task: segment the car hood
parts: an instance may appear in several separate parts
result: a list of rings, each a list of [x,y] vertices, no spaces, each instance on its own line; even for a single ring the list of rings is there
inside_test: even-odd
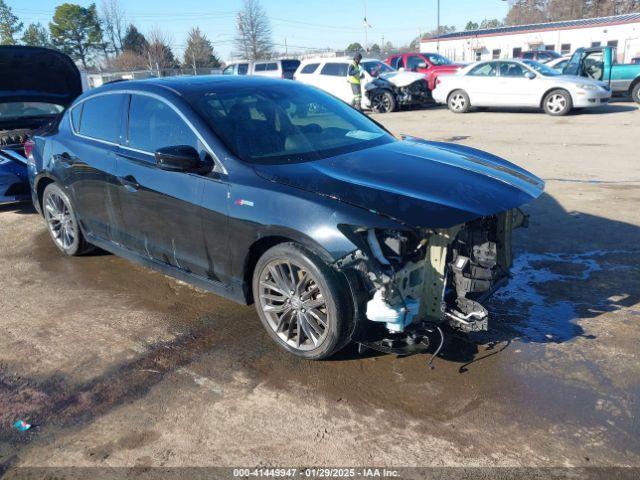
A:
[[[80,73],[72,60],[67,56],[59,52],[45,48],[21,46],[0,46],[0,71],[7,73],[0,76],[0,103],[11,102],[41,102],[57,104],[66,107],[83,92]]]
[[[404,87],[409,85],[419,80],[424,80],[425,75],[421,73],[411,72],[403,71],[405,72],[396,71],[382,74],[378,77],[390,82],[397,87]]]
[[[522,205],[538,197],[543,191],[544,181],[523,169],[494,155],[468,147],[438,142],[429,142],[409,137],[403,141],[398,141],[317,161],[293,164],[255,166],[257,174],[269,180],[320,194],[388,216],[415,227],[446,228],[480,217],[505,211]]]

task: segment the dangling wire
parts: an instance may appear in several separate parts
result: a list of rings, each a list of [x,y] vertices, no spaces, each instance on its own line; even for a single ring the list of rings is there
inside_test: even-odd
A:
[[[436,326],[436,328],[439,333],[441,338],[440,340],[440,344],[432,355],[427,365],[432,370],[435,368],[432,364],[435,358],[440,352],[443,346],[444,342],[444,335],[442,331],[439,326]]]

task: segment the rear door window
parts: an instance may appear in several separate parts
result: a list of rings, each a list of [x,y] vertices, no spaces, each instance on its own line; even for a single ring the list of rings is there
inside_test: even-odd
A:
[[[314,73],[317,69],[319,65],[319,63],[312,63],[306,65],[302,68],[300,73],[303,74],[310,74]]]
[[[237,67],[237,74],[240,75],[246,75],[248,72],[248,64],[244,63],[245,64],[238,64]]]
[[[488,77],[496,77],[496,63],[485,63],[477,66],[472,69],[468,74],[469,76]]]
[[[321,75],[340,76],[347,76],[348,69],[348,65],[345,63],[326,63],[322,68]]]
[[[106,94],[90,98],[83,102],[82,115],[80,121],[79,130],[79,134],[89,137],[114,143],[119,143],[122,123],[123,102],[126,96],[125,94]]]
[[[266,70],[267,64],[261,63],[255,64],[254,71],[259,72],[267,71]]]
[[[70,112],[71,121],[73,126],[74,131],[79,132],[80,124],[80,120],[82,112],[83,104],[80,104],[72,109]]]
[[[265,71],[277,71],[278,69],[278,64],[274,62],[270,63],[265,64]]]
[[[152,153],[164,147],[183,145],[191,146],[200,151],[198,138],[193,131],[173,108],[166,103],[155,98],[144,95],[134,95],[131,98],[129,114],[128,145],[132,148]]]

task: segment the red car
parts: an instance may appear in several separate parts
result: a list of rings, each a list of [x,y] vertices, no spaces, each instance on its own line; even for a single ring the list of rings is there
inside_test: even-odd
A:
[[[408,71],[420,72],[425,74],[429,90],[435,89],[435,83],[438,75],[444,73],[448,74],[455,73],[462,65],[453,63],[448,59],[436,53],[402,53],[389,56],[384,62],[396,69],[404,68]]]

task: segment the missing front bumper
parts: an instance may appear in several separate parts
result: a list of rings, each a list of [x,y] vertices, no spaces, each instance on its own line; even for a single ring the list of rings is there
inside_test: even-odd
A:
[[[417,328],[432,329],[447,322],[451,327],[466,333],[489,330],[489,313],[482,303],[496,290],[506,283],[512,260],[511,236],[514,228],[526,226],[527,218],[518,208],[503,213],[482,218],[448,229],[428,230],[418,241],[422,254],[402,263],[391,261],[386,255],[385,240],[368,232],[368,250],[362,256],[366,281],[369,286],[369,295],[365,308],[366,325],[376,324],[384,326],[383,332],[392,336],[413,331]]]

